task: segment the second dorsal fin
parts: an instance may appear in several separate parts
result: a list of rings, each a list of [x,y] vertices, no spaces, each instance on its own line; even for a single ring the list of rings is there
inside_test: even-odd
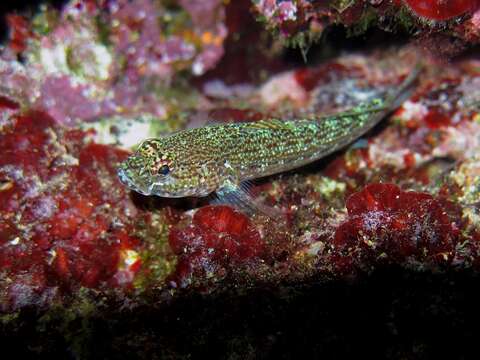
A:
[[[245,129],[259,130],[260,129],[281,130],[285,130],[289,131],[293,129],[294,127],[290,121],[284,121],[277,119],[275,119],[271,118],[273,119],[268,119],[262,120],[255,122],[248,123],[248,125],[245,125]]]

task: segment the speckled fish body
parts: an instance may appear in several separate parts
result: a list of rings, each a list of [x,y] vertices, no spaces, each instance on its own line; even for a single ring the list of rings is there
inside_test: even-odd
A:
[[[254,123],[239,123],[210,126],[182,131],[163,139],[148,139],[142,143],[136,153],[123,163],[119,171],[120,178],[127,186],[143,194],[169,197],[204,196],[220,188],[225,181],[241,182],[293,169],[323,157],[348,144],[366,131],[377,122],[371,119],[384,109],[379,99],[371,108],[360,107],[347,114],[328,117],[318,120],[302,120],[282,121],[274,119],[265,120]],[[168,166],[168,174],[159,173],[163,166]]]
[[[181,131],[165,138],[145,140],[133,155],[126,160],[119,168],[119,176],[122,182],[132,189],[143,194],[168,197],[205,196],[213,192],[235,191],[242,182],[290,170],[319,159],[347,145],[375,126],[395,105],[403,88],[394,95],[372,100],[368,103],[360,105],[345,113],[314,119],[300,119],[284,121],[277,119],[268,119],[252,123],[238,123],[209,126]]]

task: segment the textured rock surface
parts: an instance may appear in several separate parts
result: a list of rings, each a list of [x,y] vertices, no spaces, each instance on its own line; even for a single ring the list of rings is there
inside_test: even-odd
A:
[[[284,40],[305,47],[334,21],[345,25],[350,36],[365,31],[365,25],[384,28],[413,21],[424,44],[438,36],[456,36],[463,44],[454,51],[478,41],[476,1],[444,2],[432,1],[428,10],[411,1],[335,1],[321,6],[313,2],[236,1],[172,2],[120,1],[69,1],[61,11],[46,7],[30,19],[16,14],[7,17],[11,35],[0,57],[0,302],[2,333],[13,348],[27,337],[29,346],[20,348],[21,354],[86,358],[109,357],[181,358],[206,354],[205,343],[215,355],[248,358],[262,352],[266,357],[317,356],[431,357],[441,354],[462,357],[477,339],[458,324],[474,324],[478,316],[474,286],[480,264],[479,161],[480,62],[473,56],[435,59],[415,44],[394,43],[392,47],[342,54],[317,54],[330,46],[319,46],[304,65],[301,54],[283,50]],[[141,139],[214,122],[257,121],[265,117],[289,118],[342,111],[399,83],[420,59],[425,63],[413,96],[373,130],[349,147],[304,168],[253,182],[251,192],[254,199],[281,212],[281,219],[245,213],[233,206],[209,204],[208,199],[159,199],[132,193],[117,180],[116,167]],[[337,46],[348,48],[350,40],[365,45],[362,39],[343,39]],[[433,326],[417,326],[419,317]],[[369,324],[372,332],[364,331],[363,324]]]
[[[378,27],[386,31],[395,31],[413,34],[433,51],[457,53],[466,46],[478,44],[480,32],[479,24],[480,4],[479,0],[428,0],[424,1],[408,0],[355,0],[351,1],[337,0],[319,2],[303,1],[297,1],[251,0],[258,17],[267,27],[290,45],[298,46],[304,50],[308,50],[313,41],[321,37],[324,31],[334,24],[341,24],[346,26],[349,33],[353,35],[363,34],[373,27]]]

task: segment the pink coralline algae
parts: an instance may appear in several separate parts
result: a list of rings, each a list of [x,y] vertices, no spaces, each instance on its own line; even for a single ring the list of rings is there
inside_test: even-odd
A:
[[[441,264],[449,264],[454,257],[456,248],[460,235],[459,225],[454,220],[458,214],[449,214],[454,208],[452,204],[436,199],[431,194],[408,191],[402,191],[394,184],[371,184],[348,198],[346,204],[348,212],[348,219],[337,228],[332,244],[334,257],[333,263],[339,264],[337,271],[351,271],[354,265],[365,268],[381,263],[387,263],[406,264],[416,262],[437,266]]]
[[[0,330],[5,343],[23,358],[147,358],[194,358],[213,349],[217,357],[248,358],[260,354],[270,357],[332,358],[346,342],[345,330],[362,349],[371,348],[375,355],[365,358],[427,358],[444,353],[437,343],[454,343],[441,325],[437,333],[405,331],[405,308],[432,311],[436,325],[443,307],[418,278],[438,282],[441,294],[451,301],[451,291],[472,274],[461,294],[477,310],[479,302],[465,295],[474,291],[480,268],[480,61],[467,52],[463,58],[429,57],[419,44],[439,49],[462,49],[480,42],[480,12],[477,1],[341,0],[324,1],[282,0],[68,0],[58,9],[44,4],[34,16],[8,15],[9,37],[0,52]],[[293,170],[250,181],[246,187],[254,203],[271,209],[270,215],[233,204],[212,204],[213,197],[173,199],[141,195],[125,187],[118,179],[117,168],[141,140],[216,123],[254,122],[267,118],[279,121],[322,117],[344,111],[396,89],[417,64],[423,64],[410,97],[366,133],[327,157]],[[378,332],[363,331],[380,312]],[[464,319],[455,315],[443,322],[464,325]],[[316,357],[315,350],[327,348],[335,353]],[[466,348],[462,337],[462,345],[452,345],[452,354]],[[350,350],[336,357],[351,357],[359,354]],[[425,334],[433,339],[431,347],[420,338]],[[364,347],[374,337],[380,346]],[[404,333],[412,342],[397,341]],[[305,334],[315,339],[306,347]],[[391,339],[384,337],[386,327],[391,330]],[[452,314],[463,307],[454,302]],[[350,328],[352,317],[360,330]],[[420,292],[421,305],[412,300]],[[403,296],[404,308],[398,311]]]
[[[400,0],[384,1],[380,0],[330,1],[325,2],[299,1],[280,1],[268,0],[252,1],[256,12],[268,28],[281,35],[288,44],[302,48],[307,50],[313,40],[319,38],[323,30],[334,24],[343,24],[349,33],[354,34],[364,33],[371,27],[376,26],[387,31],[400,28],[409,31],[414,27],[427,45],[434,51],[439,39],[444,47],[450,47],[448,39],[457,39],[464,46],[466,42],[472,45],[479,43],[478,27],[474,18],[476,12],[480,7],[480,2],[476,0]],[[441,28],[437,28],[437,24],[442,24]],[[442,36],[432,35],[436,33]]]
[[[294,1],[283,1],[279,2],[272,0],[261,0],[263,1],[258,1],[255,5],[257,9],[268,17],[272,17],[276,19],[280,23],[287,21],[295,21],[297,16],[297,6]]]
[[[451,157],[457,159],[465,159],[472,156],[479,145],[477,134],[479,125],[476,119],[479,109],[472,105],[478,100],[478,93],[474,90],[478,81],[476,72],[462,72],[452,67],[441,78],[426,76],[425,86],[421,87],[417,94],[403,104],[395,113],[396,124],[387,129],[369,143],[368,152],[372,167],[390,165],[396,168],[410,168],[412,164],[421,165],[440,157]],[[464,67],[470,68],[475,66],[475,62],[465,62]]]
[[[255,11],[260,14],[260,18],[268,28],[273,29],[278,31],[282,37],[289,38],[299,34],[310,33],[313,38],[321,33],[324,25],[329,21],[333,20],[333,13],[329,10],[328,6],[322,4],[317,6],[309,1],[286,1],[263,0],[259,1],[253,1]],[[304,45],[305,39],[300,36],[297,45]]]
[[[66,290],[70,291],[81,286],[92,288],[113,287],[128,287],[139,269],[140,261],[136,255],[140,245],[140,239],[133,235],[133,225],[142,218],[142,214],[135,210],[126,190],[119,186],[114,166],[128,154],[114,148],[89,142],[87,133],[77,130],[56,129],[54,120],[44,113],[32,112],[27,114],[12,114],[0,130],[0,141],[2,148],[0,155],[0,264],[2,269],[0,299],[2,309],[14,309],[27,305],[46,305]],[[4,101],[2,112],[12,107],[12,103]]]
[[[229,268],[250,264],[260,261],[265,245],[255,225],[243,214],[227,206],[207,206],[199,209],[193,216],[192,223],[182,229],[173,227],[169,235],[169,243],[174,253],[178,255],[178,264],[171,281],[174,286],[185,286],[192,282],[193,278],[205,280],[214,277],[225,276]]]
[[[134,2],[120,1],[111,3],[110,8],[113,26],[112,33],[112,39],[119,54],[125,56],[131,67],[141,71],[141,75],[156,75],[162,78],[175,71],[174,65],[182,67],[182,62],[187,65],[189,64],[193,73],[200,75],[214,66],[223,54],[222,43],[227,34],[226,29],[222,22],[224,17],[222,4],[218,1],[205,1],[200,6],[194,1],[184,1],[180,3],[190,15],[194,26],[187,37],[182,37],[180,31],[184,32],[187,30],[171,28],[172,34],[163,34],[159,21],[164,21],[162,17],[169,11],[148,0],[139,0]],[[158,41],[164,37],[165,41]],[[203,49],[199,53],[198,49]],[[168,26],[167,22],[164,26]]]
[[[245,281],[275,281],[328,273],[334,277],[386,263],[422,268],[461,265],[468,266],[476,256],[477,219],[462,202],[475,203],[475,193],[467,197],[438,184],[443,171],[450,171],[438,159],[447,157],[462,163],[478,149],[478,63],[471,59],[440,67],[427,59],[414,94],[381,125],[348,148],[306,168],[262,180],[251,189],[254,200],[283,212],[287,225],[225,206],[205,205],[206,200],[183,199],[178,209],[175,202],[131,193],[116,178],[116,164],[127,156],[127,151],[93,142],[94,130],[79,130],[81,120],[97,121],[104,116],[148,114],[167,118],[179,129],[215,122],[257,121],[266,117],[299,118],[345,110],[398,85],[420,57],[414,47],[360,54],[349,54],[309,67],[268,66],[247,53],[263,44],[255,27],[240,44],[242,56],[232,50],[216,70],[199,79],[187,78],[218,63],[227,34],[223,20],[227,14],[229,39],[225,49],[235,49],[235,36],[244,30],[235,10],[251,21],[248,3],[231,2],[226,9],[221,1],[165,3],[137,0],[127,1],[68,3],[47,29],[40,30],[20,17],[11,17],[11,41],[0,59],[0,71],[5,98],[0,98],[0,216],[0,261],[2,266],[0,299],[3,309],[16,309],[29,304],[46,305],[66,294],[74,296],[81,287],[105,291],[160,289],[199,288]],[[269,11],[289,29],[300,24],[298,19],[315,14],[315,2],[264,2],[256,2],[263,11]],[[322,7],[325,14],[344,13],[350,2],[343,2],[345,8]],[[113,118],[108,134],[117,131],[126,118]],[[379,12],[393,2],[368,2]],[[104,121],[94,124],[98,134]],[[250,79],[260,68],[263,75]],[[476,184],[476,174],[467,183]],[[247,60],[257,63],[247,67]],[[158,118],[155,125],[165,125]],[[463,184],[460,176],[454,183]]]
[[[27,19],[19,15],[11,14],[6,17],[6,18],[10,31],[10,36],[9,34],[10,41],[9,46],[15,53],[19,53],[23,52],[26,48],[28,39],[34,35],[31,30]]]
[[[106,2],[72,1],[66,4],[60,13],[51,9],[44,10],[32,24],[17,14],[7,18],[11,28],[9,45],[0,58],[0,75],[3,85],[1,94],[14,97],[23,104],[31,104],[47,113],[59,123],[73,126],[82,121],[93,121],[99,118],[117,115],[134,116],[147,114],[163,119],[170,108],[169,101],[163,95],[164,90],[182,72],[188,70],[195,75],[201,75],[216,65],[223,55],[223,44],[228,32],[223,22],[225,17],[223,3],[216,1],[203,2],[200,7],[189,1],[169,6],[148,0],[131,1],[120,0]],[[22,62],[18,61],[17,55],[21,55]]]

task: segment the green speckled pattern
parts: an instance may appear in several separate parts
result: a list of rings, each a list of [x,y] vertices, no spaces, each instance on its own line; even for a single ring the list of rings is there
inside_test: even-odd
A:
[[[323,157],[353,141],[372,127],[384,116],[386,105],[380,98],[371,102],[357,107],[348,112],[318,119],[304,119],[284,121],[276,119],[270,119],[252,123],[239,123],[210,126],[182,131],[162,139],[148,139],[141,144],[135,154],[123,163],[118,171],[121,181],[134,190],[147,195],[156,195],[168,197],[204,196],[218,189],[227,181],[239,184],[242,181],[266,176],[295,168]],[[169,173],[160,175],[159,171],[164,165],[168,165]]]

